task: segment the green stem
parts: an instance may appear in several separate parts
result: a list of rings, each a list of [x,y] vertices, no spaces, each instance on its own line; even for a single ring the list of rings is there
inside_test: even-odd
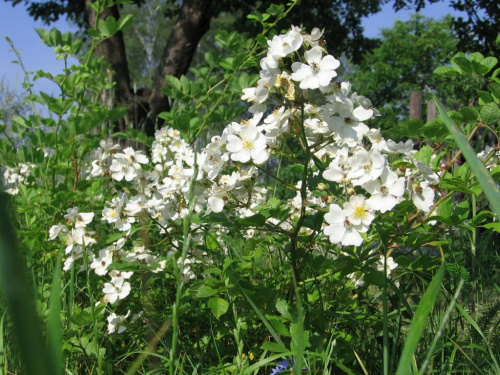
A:
[[[194,193],[194,189],[196,182],[196,177],[198,173],[197,154],[196,142],[194,145],[194,160],[193,164],[194,168],[193,175],[191,182],[188,196],[189,202],[189,208],[183,224],[183,239],[182,252],[179,265],[178,266],[174,258],[173,268],[176,281],[176,296],[172,311],[172,327],[173,327],[169,366],[169,374],[174,375],[174,367],[177,353],[179,324],[179,312],[184,281],[183,280],[184,263],[186,259],[188,250],[190,246],[191,240],[190,225],[196,202],[196,198]]]
[[[387,291],[388,287],[387,276],[387,254],[385,251],[384,258],[384,275],[383,292],[382,297],[383,301],[383,363],[384,375],[389,375],[389,347],[388,326],[388,307],[387,298],[388,294]]]
[[[296,253],[297,249],[298,235],[299,234],[304,222],[306,214],[307,194],[307,189],[308,169],[310,158],[311,158],[310,151],[307,145],[307,140],[304,127],[304,121],[305,115],[304,110],[304,106],[302,103],[301,108],[300,122],[299,126],[301,131],[301,137],[298,139],[301,141],[302,149],[305,153],[305,157],[301,188],[300,187],[301,205],[299,218],[291,235],[291,240],[290,253],[294,279],[296,283],[300,282],[300,273],[297,267],[297,258]]]

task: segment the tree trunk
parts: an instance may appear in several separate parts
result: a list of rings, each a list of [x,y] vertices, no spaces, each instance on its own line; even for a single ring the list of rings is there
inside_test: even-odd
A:
[[[420,91],[413,91],[412,93],[411,91],[410,102],[410,120],[414,120],[416,119],[421,120],[422,118],[422,111],[423,93]]]
[[[154,135],[159,113],[170,110],[170,103],[162,89],[166,84],[165,75],[172,75],[178,77],[187,73],[200,39],[209,29],[212,14],[210,8],[212,0],[184,0],[173,30],[169,37],[159,66],[157,70],[154,86],[150,90],[146,89],[134,94],[130,84],[130,78],[125,49],[125,45],[122,32],[117,33],[103,41],[96,50],[96,54],[103,57],[110,62],[113,71],[112,79],[116,84],[113,100],[114,105],[126,105],[129,109],[129,119],[133,122],[133,126],[140,130],[144,130],[149,137]],[[109,16],[119,19],[119,10],[116,4],[111,7],[106,8],[101,12],[100,19],[105,19]],[[85,0],[89,27],[95,27],[96,21],[96,14],[87,4],[96,0]],[[124,132],[124,124],[120,124],[116,130]]]
[[[165,76],[168,75],[179,77],[187,72],[198,44],[203,35],[209,30],[211,15],[210,8],[211,0],[185,0],[183,4],[172,32],[165,47],[160,64],[157,71],[153,89],[149,98],[150,116],[156,123],[158,114],[171,108],[167,97],[162,89],[166,84]],[[148,125],[145,132],[149,135],[154,134],[154,123]]]
[[[434,100],[429,100],[427,103],[427,122],[428,122],[437,117],[436,106]]]
[[[114,92],[107,93],[106,97],[101,99],[105,102],[111,101],[115,105],[126,105],[130,108],[130,104],[134,98],[130,84],[130,78],[124,40],[122,31],[120,31],[101,42],[96,49],[96,55],[104,57],[110,63],[112,71],[111,78],[116,84]],[[100,22],[110,16],[113,16],[117,21],[120,16],[117,4],[111,7],[107,7],[102,10],[100,14]],[[89,28],[95,28],[96,24],[96,14],[88,4],[96,1],[94,0],[86,0],[86,10]],[[124,131],[126,126],[125,121],[120,121],[115,127],[114,131]]]

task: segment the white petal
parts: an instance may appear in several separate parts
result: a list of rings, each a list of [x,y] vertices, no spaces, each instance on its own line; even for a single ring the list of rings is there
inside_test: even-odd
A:
[[[329,208],[329,212],[324,216],[325,221],[329,224],[339,224],[343,225],[343,224],[345,217],[344,211],[336,204],[331,204]]]
[[[414,193],[413,197],[413,201],[416,207],[425,212],[429,212],[430,208],[433,204],[434,196],[435,195],[433,189],[432,189],[428,187],[423,187],[422,190],[422,194],[419,194],[415,192]]]
[[[359,233],[353,228],[351,227],[346,229],[345,233],[342,239],[342,245],[349,246],[349,245],[360,246],[363,241],[363,239]]]
[[[306,60],[309,64],[314,63],[315,63],[319,64],[322,58],[323,52],[322,53],[322,48],[319,46],[317,46],[312,48],[304,53],[304,56]]]
[[[333,224],[328,226],[324,228],[324,234],[328,236],[331,243],[336,243],[334,244],[341,242],[344,236],[346,229],[343,225],[337,225]]]
[[[320,71],[317,75],[317,79],[320,86],[327,86],[331,81],[337,74],[335,71],[331,70],[323,70],[325,71]]]
[[[358,107],[353,110],[353,114],[359,122],[360,121],[365,121],[369,119],[373,116],[373,110],[371,109],[366,109],[361,106]]]
[[[294,73],[292,73],[291,78],[292,80],[297,81],[301,81],[312,74],[312,72],[311,67],[302,63],[296,62],[292,64],[292,69]]]
[[[299,85],[301,89],[315,89],[319,87],[319,82],[317,77],[313,75],[310,75],[302,80]]]
[[[209,197],[208,199],[208,203],[210,206],[212,210],[212,211],[217,213],[222,211],[224,207],[224,201],[222,198],[213,196],[215,197]]]
[[[375,194],[370,197],[366,202],[371,209],[377,210],[383,213],[392,209],[398,202],[396,198],[391,195],[379,194]]]
[[[320,61],[319,66],[321,70],[333,70],[337,69],[340,65],[340,61],[336,59],[332,56],[331,55],[327,55]]]

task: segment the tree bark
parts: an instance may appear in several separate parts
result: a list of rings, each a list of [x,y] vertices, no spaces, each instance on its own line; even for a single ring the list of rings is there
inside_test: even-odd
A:
[[[130,84],[130,80],[123,33],[120,31],[101,42],[96,49],[96,54],[104,57],[111,65],[113,71],[112,78],[116,84],[117,98],[119,102],[128,102],[132,96],[132,92]],[[103,9],[100,15],[100,20],[104,20],[108,17],[113,16],[117,21],[120,16],[118,6],[115,5]],[[96,0],[86,0],[87,5],[86,10],[90,27],[94,28],[96,24],[96,13],[87,4]]]
[[[149,98],[150,116],[156,122],[158,114],[171,108],[167,97],[162,89],[166,84],[165,76],[168,75],[179,77],[187,72],[198,44],[203,35],[209,30],[211,15],[210,8],[212,0],[188,0],[184,1],[172,32],[165,47],[160,64],[157,71],[154,86]],[[148,126],[145,132],[150,135],[154,133],[154,124]]]

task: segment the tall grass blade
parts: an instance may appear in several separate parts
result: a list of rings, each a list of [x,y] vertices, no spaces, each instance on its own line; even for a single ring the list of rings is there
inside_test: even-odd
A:
[[[244,370],[244,374],[247,375],[269,363],[279,359],[285,358],[290,356],[294,353],[292,352],[286,352],[278,354],[272,355],[264,359],[262,359],[255,363],[250,366]]]
[[[494,373],[498,375],[500,375],[500,368],[497,360],[496,357],[492,351],[490,346],[484,334],[477,323],[475,321],[461,306],[457,304],[457,308],[462,315],[480,335],[484,341],[487,347],[489,353],[494,365]]]
[[[4,327],[5,316],[6,314],[4,311],[0,320],[0,375],[4,375],[4,370],[7,367],[5,362],[6,358],[5,352],[4,333],[5,332]]]
[[[425,359],[422,365],[418,374],[423,375],[429,363],[436,346],[444,331],[446,324],[448,321],[453,310],[464,283],[464,279],[461,279],[457,287],[452,300],[449,304],[444,315],[439,324],[438,330],[429,348]]]
[[[240,288],[240,290],[250,304],[269,332],[277,343],[285,347],[286,347],[282,341],[279,336],[270,323],[265,317],[264,315],[250,297],[240,285],[238,284]]]
[[[434,100],[439,111],[450,133],[457,143],[465,158],[469,163],[473,172],[476,176],[480,185],[489,201],[493,211],[500,219],[500,191],[484,165],[478,157],[473,149],[469,144],[465,135],[461,132],[450,118],[442,106],[438,99],[434,95]]]
[[[60,315],[61,313],[61,289],[60,284],[62,268],[62,254],[61,251],[58,257],[52,282],[48,317],[47,332],[47,341],[49,352],[52,356],[54,367],[54,375],[58,375],[62,374],[63,368],[62,341],[62,328]]]
[[[17,340],[19,353],[27,375],[52,375],[51,367],[45,350],[38,317],[36,312],[34,299],[32,293],[32,286],[29,282],[22,258],[16,247],[15,231],[10,218],[8,207],[9,198],[7,194],[0,192],[0,216],[2,220],[0,227],[0,287],[2,291],[7,309],[13,324],[13,333]]]
[[[418,344],[426,325],[427,319],[436,300],[439,293],[444,275],[444,265],[443,263],[432,280],[427,290],[423,296],[418,306],[414,316],[408,333],[400,360],[397,368],[396,375],[402,375],[411,374],[412,359],[417,349]]]

